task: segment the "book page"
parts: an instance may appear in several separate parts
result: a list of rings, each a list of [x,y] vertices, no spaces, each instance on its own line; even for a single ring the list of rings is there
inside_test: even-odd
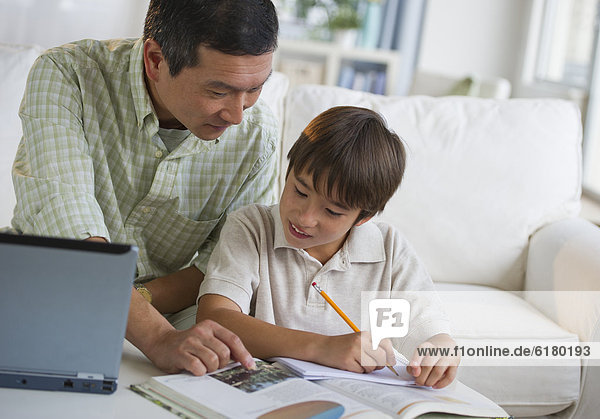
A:
[[[369,382],[345,379],[331,379],[318,382],[323,386],[336,391],[359,398],[383,410],[402,416],[414,417],[429,412],[441,412],[469,416],[492,417],[508,417],[507,413],[500,407],[484,396],[459,382],[455,382],[451,387],[438,390],[422,387],[397,387]]]
[[[387,367],[367,374],[357,373],[333,368],[310,362],[290,358],[276,357],[269,360],[274,361],[288,368],[299,375],[299,376],[308,380],[319,380],[329,378],[344,378],[388,384],[392,385],[411,386],[415,385],[414,378],[406,370],[406,364],[402,363],[395,364],[394,368],[398,375],[394,375]]]
[[[149,384],[153,391],[177,404],[185,406],[187,410],[195,411],[199,416],[206,413],[205,407],[226,417],[245,418],[266,418],[305,417],[323,414],[333,414],[340,413],[336,417],[374,412],[380,415],[376,410],[352,398],[300,378],[286,371],[262,361],[257,361],[257,369],[252,371],[246,370],[238,364],[228,367],[205,376],[198,377],[187,374],[180,374],[157,377],[153,377]]]

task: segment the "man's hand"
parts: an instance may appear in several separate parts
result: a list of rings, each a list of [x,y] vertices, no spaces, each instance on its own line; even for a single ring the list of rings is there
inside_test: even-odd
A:
[[[418,346],[407,368],[408,373],[415,377],[415,381],[417,385],[427,386],[432,387],[437,389],[445,387],[451,383],[456,376],[458,367],[460,360],[460,356],[455,356],[452,350],[456,344],[454,340],[447,334],[438,334]],[[449,355],[443,355],[443,351],[447,349]]]
[[[215,370],[226,365],[231,359],[239,362],[246,368],[254,368],[254,362],[250,354],[236,335],[213,321],[203,321],[186,330],[178,331],[151,305],[133,288],[127,325],[126,338],[139,349],[159,368],[168,373],[180,372],[186,370],[195,375],[201,375]]]
[[[174,329],[167,331],[158,337],[157,344],[145,353],[151,361],[159,368],[168,373],[176,373],[185,370],[195,375],[203,375],[225,366],[232,360],[238,361],[247,369],[255,368],[254,360],[237,336],[214,321],[205,320],[182,332]]]

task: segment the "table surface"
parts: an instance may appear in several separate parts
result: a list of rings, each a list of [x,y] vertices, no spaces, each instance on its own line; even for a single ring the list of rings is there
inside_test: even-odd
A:
[[[158,369],[136,348],[129,342],[125,340],[119,374],[117,390],[111,395],[76,393],[57,391],[25,390],[18,389],[0,388],[0,418],[69,418],[136,418],[140,417],[152,419],[159,418],[171,419],[176,417],[163,408],[152,403],[129,389],[129,384],[139,384],[147,381],[150,377],[165,374]]]

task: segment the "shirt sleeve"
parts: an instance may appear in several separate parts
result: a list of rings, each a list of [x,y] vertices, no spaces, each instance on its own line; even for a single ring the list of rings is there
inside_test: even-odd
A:
[[[249,314],[252,296],[259,284],[260,246],[260,240],[257,223],[244,216],[239,211],[229,216],[223,226],[220,238],[208,262],[205,278],[200,287],[198,299],[206,294],[215,294],[223,296],[235,302],[245,314]]]
[[[266,151],[261,158],[256,161],[253,168],[234,199],[228,207],[224,216],[210,234],[199,250],[197,255],[192,262],[201,272],[207,272],[207,267],[208,261],[219,238],[228,213],[254,203],[269,205],[276,203],[278,196],[278,175],[279,171],[278,146],[278,139],[276,126],[275,122],[269,119],[272,124],[267,124],[264,131],[266,139],[265,140]]]
[[[50,55],[42,55],[35,63],[30,72],[19,114],[23,125],[23,137],[19,146],[13,167],[13,180],[17,201],[13,225],[17,230],[26,233],[83,239],[92,236],[101,236],[110,239],[108,230],[105,225],[102,212],[94,193],[94,163],[89,153],[82,118],[82,102],[75,71],[67,65],[58,64]]]
[[[433,336],[442,333],[451,334],[450,322],[442,307],[442,303],[436,291],[432,280],[424,265],[410,244],[398,232],[394,230],[394,248],[392,298],[404,298],[410,302],[410,313],[408,333],[404,338],[394,339],[394,346],[410,360],[417,346]]]

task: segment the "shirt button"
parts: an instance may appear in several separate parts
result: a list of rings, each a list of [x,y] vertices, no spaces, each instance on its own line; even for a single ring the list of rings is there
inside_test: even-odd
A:
[[[151,208],[149,207],[143,207],[142,212],[146,214],[150,213],[151,212]]]
[[[163,156],[163,152],[161,150],[157,150],[155,153],[155,157],[157,158],[161,158]]]

